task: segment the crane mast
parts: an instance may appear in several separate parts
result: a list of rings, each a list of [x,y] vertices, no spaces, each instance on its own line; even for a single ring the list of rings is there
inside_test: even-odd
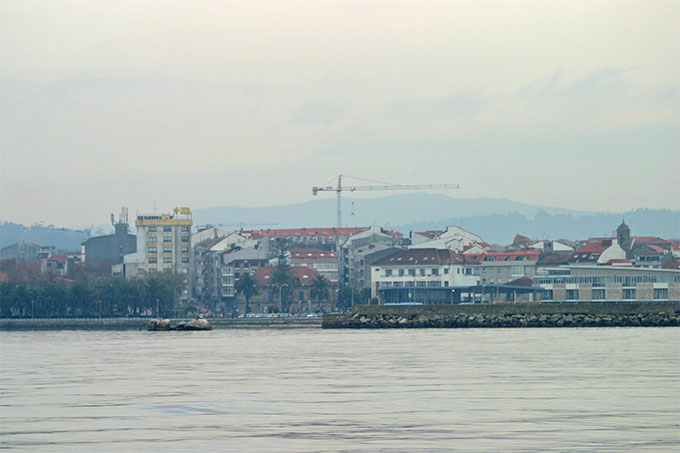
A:
[[[379,191],[402,190],[423,190],[446,189],[456,189],[461,187],[457,184],[437,184],[415,185],[408,185],[384,183],[377,185],[347,185],[343,186],[342,181],[343,175],[338,175],[337,186],[316,186],[312,187],[312,193],[315,197],[319,192],[326,191],[331,191],[336,192],[337,204],[337,228],[342,228],[342,222],[341,195],[343,191],[347,192],[362,191]]]

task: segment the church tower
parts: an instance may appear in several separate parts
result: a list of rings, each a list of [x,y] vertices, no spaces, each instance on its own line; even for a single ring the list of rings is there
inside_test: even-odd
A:
[[[622,223],[618,226],[617,230],[617,238],[618,244],[624,251],[629,252],[631,243],[630,242],[630,228],[625,223],[622,219]]]

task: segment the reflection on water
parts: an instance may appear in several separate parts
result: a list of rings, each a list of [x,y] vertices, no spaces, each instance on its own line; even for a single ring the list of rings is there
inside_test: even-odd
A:
[[[608,329],[495,329],[351,331],[293,330],[217,330],[206,332],[86,331],[0,332],[1,361],[1,446],[43,451],[188,451],[341,451],[426,451],[441,450],[482,451],[570,450],[669,451],[680,448],[680,328],[612,328]]]

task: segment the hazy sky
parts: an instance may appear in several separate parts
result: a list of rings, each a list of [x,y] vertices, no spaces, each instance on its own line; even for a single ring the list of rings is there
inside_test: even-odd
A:
[[[122,206],[150,213],[155,202],[165,211],[175,206],[270,205],[310,200],[312,185],[320,185],[339,173],[402,183],[460,183],[463,188],[450,194],[459,197],[507,197],[518,201],[585,210],[624,210],[637,207],[680,208],[680,1],[662,1],[352,1],[63,1],[0,1],[1,146],[0,219],[28,223],[41,220],[67,226],[103,223]]]

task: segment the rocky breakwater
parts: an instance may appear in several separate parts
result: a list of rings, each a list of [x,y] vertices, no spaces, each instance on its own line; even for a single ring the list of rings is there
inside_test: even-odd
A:
[[[147,331],[172,331],[170,330],[185,331],[212,330],[212,325],[207,320],[198,318],[193,320],[178,322],[176,326],[172,326],[170,319],[151,319],[147,325]]]
[[[544,314],[481,314],[477,313],[439,314],[422,313],[418,314],[366,314],[358,313],[351,315],[337,315],[324,318],[323,327],[328,328],[515,328],[538,327],[612,327],[635,326],[680,326],[680,312],[674,311],[625,314],[572,314],[566,313]]]

